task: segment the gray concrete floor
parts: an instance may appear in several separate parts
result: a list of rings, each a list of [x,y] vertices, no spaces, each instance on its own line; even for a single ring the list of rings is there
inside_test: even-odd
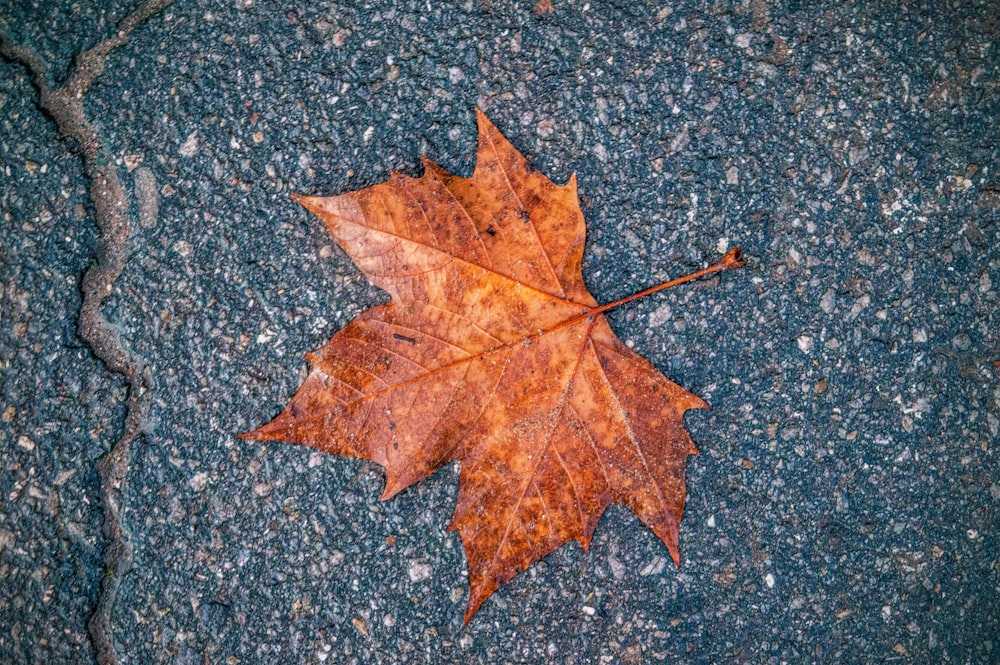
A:
[[[94,191],[77,146],[39,107],[38,86],[16,56],[0,63],[0,663],[97,662],[88,619],[104,610],[116,657],[128,663],[611,663],[998,662],[998,529],[1000,421],[1000,92],[995,2],[559,2],[542,16],[526,1],[344,3],[182,0],[137,25],[128,42],[110,51],[83,104],[102,141],[95,163],[111,164],[132,204],[122,272],[100,309],[142,370],[145,404],[120,497],[132,568],[105,559],[107,506],[96,461],[122,437],[129,402],[125,380],[106,369],[77,334],[82,274],[102,247]],[[702,453],[689,461],[688,509],[681,527],[682,569],[673,568],[664,546],[623,507],[608,510],[588,552],[568,545],[497,592],[464,628],[465,564],[458,536],[445,528],[456,497],[458,469],[450,466],[384,504],[380,468],[290,445],[250,443],[232,437],[275,416],[305,375],[304,357],[366,307],[385,301],[288,193],[335,194],[383,181],[391,168],[418,175],[420,153],[464,176],[474,160],[476,104],[545,173],[560,183],[576,172],[589,226],[584,279],[602,303],[714,261],[725,247],[742,246],[751,261],[742,271],[651,297],[610,315],[615,331],[674,380],[714,405],[685,420]],[[111,36],[136,4],[1,1],[0,30],[49,65],[48,85],[57,86],[74,73],[73,55]],[[97,609],[109,575],[119,586],[110,608]]]

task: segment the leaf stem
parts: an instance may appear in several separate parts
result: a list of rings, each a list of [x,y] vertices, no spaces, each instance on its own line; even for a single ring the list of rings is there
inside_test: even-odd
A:
[[[720,261],[705,268],[646,289],[626,297],[592,308],[583,311],[546,330],[541,331],[536,335],[530,336],[533,338],[574,324],[583,319],[591,317],[637,299],[645,297],[654,293],[716,273],[741,267],[745,265],[742,249],[737,247],[728,251]]]
[[[639,299],[668,288],[682,284],[719,272],[744,266],[745,262],[741,248],[736,247],[728,251],[721,260],[714,264],[689,274],[646,289],[631,295],[588,310],[584,314],[588,316],[604,312],[634,300]]]

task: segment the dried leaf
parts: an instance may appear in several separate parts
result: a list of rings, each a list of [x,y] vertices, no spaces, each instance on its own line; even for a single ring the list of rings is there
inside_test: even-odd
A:
[[[715,266],[600,307],[584,286],[581,269],[585,230],[574,178],[559,187],[533,168],[479,111],[478,162],[470,179],[451,175],[425,157],[425,175],[416,179],[394,172],[386,183],[334,197],[294,197],[324,222],[331,235],[373,283],[391,294],[391,302],[362,313],[309,358],[311,372],[281,415],[245,438],[296,442],[341,455],[371,460],[386,468],[385,500],[451,461],[461,461],[460,495],[449,527],[460,532],[467,558],[470,587],[466,621],[501,584],[572,539],[587,548],[601,514],[612,502],[627,505],[662,541],[678,564],[678,527],[685,500],[684,461],[695,449],[681,422],[686,409],[707,407],[704,401],[670,381],[615,336],[602,313],[612,306],[697,277],[743,264],[736,249]]]

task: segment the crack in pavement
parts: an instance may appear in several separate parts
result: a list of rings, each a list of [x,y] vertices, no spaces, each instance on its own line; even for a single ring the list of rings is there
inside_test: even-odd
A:
[[[5,32],[0,31],[0,55],[26,67],[39,94],[38,106],[53,119],[60,134],[76,141],[80,151],[89,185],[89,194],[95,209],[98,235],[95,260],[84,273],[81,284],[82,300],[78,323],[78,334],[110,371],[123,376],[128,384],[127,410],[121,434],[98,463],[104,518],[104,534],[109,542],[104,557],[106,571],[97,605],[89,623],[89,629],[98,660],[102,665],[116,665],[120,662],[115,647],[111,618],[122,580],[133,565],[132,534],[122,514],[126,478],[131,460],[131,447],[147,417],[151,381],[144,360],[124,347],[116,330],[103,315],[102,307],[124,267],[126,244],[130,233],[128,197],[97,126],[86,117],[83,102],[92,84],[104,70],[106,57],[115,49],[125,44],[136,27],[171,4],[174,0],[146,0],[119,23],[116,34],[77,54],[72,75],[58,88],[49,85],[49,66],[33,49],[13,43]]]

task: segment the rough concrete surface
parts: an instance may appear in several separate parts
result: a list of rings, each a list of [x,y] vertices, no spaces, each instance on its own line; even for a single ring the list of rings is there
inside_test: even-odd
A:
[[[1000,661],[1000,305],[1000,63],[995,2],[559,2],[461,1],[360,3],[180,0],[147,18],[139,2],[0,2],[0,394],[0,662],[7,663],[763,663],[902,662],[987,663]],[[304,377],[304,357],[363,309],[385,300],[288,193],[335,194],[383,181],[391,169],[418,175],[420,153],[464,175],[474,160],[474,106],[480,106],[535,166],[560,183],[576,172],[588,225],[584,279],[604,303],[712,262],[728,247],[741,246],[751,262],[745,269],[653,296],[611,313],[614,330],[672,379],[714,405],[685,418],[702,454],[691,458],[679,572],[660,541],[623,507],[608,510],[587,553],[571,543],[503,587],[464,628],[465,564],[458,536],[445,530],[457,491],[458,468],[447,467],[387,502],[377,502],[383,481],[379,467],[290,445],[244,442],[233,437],[274,417]],[[103,69],[80,99],[99,144],[96,154],[72,137],[42,98],[79,74],[79,53],[101,46]],[[97,302],[112,342],[104,349],[82,333],[83,271],[118,251],[125,267]],[[108,235],[94,168],[110,171],[127,195],[128,237]],[[132,428],[122,479],[109,485],[106,461]],[[112,556],[127,540],[129,566]]]

